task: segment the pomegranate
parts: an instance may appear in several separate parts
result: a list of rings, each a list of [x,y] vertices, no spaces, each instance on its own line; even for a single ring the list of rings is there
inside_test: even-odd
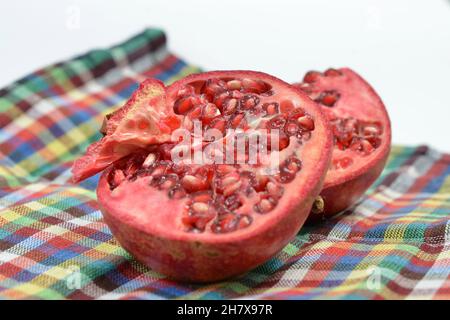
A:
[[[389,154],[391,142],[391,130],[390,121],[383,103],[372,87],[355,72],[347,68],[340,69],[329,69],[322,73],[317,71],[310,71],[304,76],[303,83],[293,84],[320,105],[330,121],[334,138],[334,147],[331,166],[326,176],[321,196],[316,201],[308,221],[320,220],[329,217],[342,211],[354,204],[378,177],[383,169]]]
[[[314,102],[294,87],[270,75],[251,71],[217,71],[192,75],[180,80],[165,88],[159,83],[149,79],[143,84],[126,105],[107,118],[103,127],[104,138],[88,150],[86,155],[74,163],[73,170],[74,181],[78,181],[104,169],[97,190],[98,201],[105,220],[120,244],[138,260],[155,270],[177,280],[195,282],[215,281],[239,275],[267,261],[293,239],[304,223],[321,188],[330,163],[333,144],[332,137],[326,118]],[[211,146],[214,161],[196,162],[195,156],[175,161],[174,155],[199,151],[204,155],[210,155],[207,151]],[[270,138],[256,148],[250,143],[253,131],[267,133]],[[190,145],[180,143],[179,131],[186,132]],[[238,135],[243,135],[244,152],[236,148]],[[216,155],[231,155],[233,161],[217,161]],[[145,125],[139,125],[143,118]]]

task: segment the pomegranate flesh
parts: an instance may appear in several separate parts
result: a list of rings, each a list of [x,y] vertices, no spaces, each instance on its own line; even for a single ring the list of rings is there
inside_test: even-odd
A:
[[[385,165],[390,150],[391,140],[391,129],[389,117],[382,101],[371,86],[357,74],[348,68],[329,69],[324,72],[310,71],[304,76],[303,83],[293,84],[320,105],[327,116],[331,125],[334,141],[334,147],[331,166],[326,176],[320,200],[316,201],[308,221],[320,220],[334,215],[348,208],[355,203],[380,175]]]
[[[200,282],[217,281],[242,274],[270,259],[295,237],[306,219],[321,189],[326,172],[330,164],[333,142],[326,118],[314,102],[293,86],[267,74],[249,71],[219,71],[191,75],[164,88],[156,95],[138,90],[133,97],[140,96],[144,102],[135,109],[126,109],[130,102],[107,119],[102,131],[106,134],[100,144],[107,142],[111,145],[101,153],[88,148],[87,161],[82,159],[75,163],[74,175],[78,181],[108,164],[100,179],[97,191],[98,200],[106,222],[121,245],[137,259],[154,270],[181,281]],[[204,156],[212,145],[219,146],[212,154],[232,154],[234,161],[212,161],[199,163],[191,158],[175,161],[174,156],[180,151],[189,152],[202,151]],[[277,132],[276,139],[267,140],[266,153],[248,143],[254,130],[271,134]],[[226,147],[234,138],[231,129],[247,137],[244,141],[244,152]],[[125,122],[139,118],[152,119],[144,129],[134,125],[127,134]],[[180,130],[187,131],[190,144],[187,148],[180,148],[180,139],[174,134]],[[159,127],[142,139],[140,134],[160,123],[179,124]],[[96,166],[83,168],[84,163],[102,163]],[[122,152],[107,154],[106,150],[119,150]],[[100,162],[99,155],[108,160]],[[214,136],[207,135],[212,129]],[[145,116],[149,112],[156,116]],[[168,138],[169,131],[174,133]]]

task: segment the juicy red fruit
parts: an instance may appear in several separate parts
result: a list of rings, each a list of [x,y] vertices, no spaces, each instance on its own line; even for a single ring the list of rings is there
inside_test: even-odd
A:
[[[278,154],[279,162],[193,164],[172,161],[170,151],[177,146],[176,142],[153,138],[147,145],[141,144],[108,167],[100,179],[97,195],[105,220],[120,243],[138,259],[147,265],[175,279],[191,281],[213,281],[240,274],[264,262],[275,254],[294,237],[303,224],[320,189],[331,155],[332,140],[325,118],[312,101],[289,84],[266,74],[247,71],[222,71],[193,75],[179,81],[164,89],[163,97],[166,113],[158,113],[162,118],[175,117],[183,128],[193,133],[194,122],[199,121],[204,131],[214,128],[220,133],[218,143],[225,145],[230,136],[228,129],[238,128],[246,134],[254,129],[261,130],[279,129],[279,151],[269,145],[269,155]],[[125,133],[113,147],[120,150],[129,144]],[[263,157],[258,150],[246,150],[244,154],[236,154],[237,158],[247,160],[251,152]],[[213,142],[205,139],[193,148],[204,148]],[[125,111],[117,126],[122,127],[121,121],[128,121],[129,114]],[[266,174],[267,169],[274,170],[271,175]]]
[[[319,220],[336,214],[352,206],[378,177],[384,167],[389,153],[391,140],[391,130],[389,117],[381,100],[369,84],[353,71],[347,68],[340,69],[329,69],[324,72],[312,71],[306,73],[302,83],[294,84],[298,88],[321,106],[329,119],[334,139],[334,148],[331,167],[326,177],[321,196],[324,201],[324,206],[319,210],[313,210],[308,220]]]

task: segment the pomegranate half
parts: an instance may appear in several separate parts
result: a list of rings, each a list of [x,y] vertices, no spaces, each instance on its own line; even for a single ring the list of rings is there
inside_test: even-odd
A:
[[[75,162],[73,169],[74,180],[78,181],[104,168],[97,190],[98,200],[106,222],[121,245],[145,265],[174,279],[195,282],[217,281],[242,274],[268,260],[293,239],[304,223],[320,190],[331,159],[332,138],[326,118],[314,102],[294,87],[270,75],[249,71],[219,71],[191,75],[166,87],[152,79],[145,82],[126,105],[107,119],[102,131],[106,136],[82,158]],[[183,129],[194,142],[185,151],[205,151],[214,143],[227,153],[227,142],[232,141],[231,128],[248,135],[256,129],[270,134],[277,132],[276,139],[266,145],[267,154],[258,149],[245,149],[244,153],[234,151],[234,163],[217,162],[199,163],[187,160],[175,161],[173,156],[179,152],[179,137],[167,133]],[[196,131],[200,123],[202,133],[214,128],[216,134],[214,139]],[[248,161],[256,155],[257,162]]]
[[[326,176],[320,200],[316,201],[308,221],[315,221],[330,217],[348,208],[355,203],[380,175],[388,158],[391,144],[391,130],[390,119],[382,101],[371,86],[364,79],[349,68],[329,69],[322,73],[317,71],[310,71],[304,76],[303,83],[293,84],[320,105],[330,121],[334,140],[334,147],[331,166]]]

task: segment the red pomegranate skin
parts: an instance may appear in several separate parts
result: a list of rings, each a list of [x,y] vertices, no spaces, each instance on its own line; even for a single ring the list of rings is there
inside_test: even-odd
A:
[[[303,84],[293,84],[306,92],[313,99],[320,100],[319,96],[320,92],[329,91],[338,92],[341,96],[331,107],[318,103],[330,120],[336,117],[351,117],[364,121],[376,121],[382,125],[381,144],[369,154],[363,156],[359,153],[349,149],[342,151],[335,147],[333,152],[332,161],[341,156],[347,156],[355,162],[344,170],[334,170],[331,166],[328,172],[320,195],[323,199],[323,210],[313,210],[308,218],[308,222],[318,222],[331,217],[349,208],[357,202],[380,175],[388,159],[391,143],[391,123],[385,107],[381,99],[375,91],[360,75],[348,68],[331,69],[332,76],[327,76],[323,73],[309,74],[310,78],[307,82],[308,73],[305,77]]]
[[[140,177],[134,180],[125,180],[112,190],[108,179],[112,166],[105,170],[101,176],[97,190],[97,198],[105,221],[120,244],[138,260],[153,270],[161,273],[175,280],[189,282],[206,282],[219,281],[240,275],[262,264],[275,255],[294,238],[304,223],[316,198],[322,189],[324,177],[331,160],[332,138],[327,121],[320,108],[305,95],[290,85],[278,79],[262,73],[246,71],[220,71],[191,76],[177,82],[167,88],[166,94],[170,105],[175,92],[185,84],[204,78],[224,77],[229,78],[240,77],[262,79],[270,83],[275,93],[272,97],[277,97],[280,90],[283,94],[282,99],[296,99],[314,120],[315,130],[303,147],[301,155],[302,168],[294,180],[285,186],[284,193],[273,210],[264,214],[257,214],[249,227],[238,229],[232,232],[215,234],[210,232],[197,233],[184,231],[180,216],[186,206],[187,199],[176,200],[169,198],[166,191],[154,189],[149,191],[150,177]],[[297,146],[288,146],[288,150],[296,150]]]

